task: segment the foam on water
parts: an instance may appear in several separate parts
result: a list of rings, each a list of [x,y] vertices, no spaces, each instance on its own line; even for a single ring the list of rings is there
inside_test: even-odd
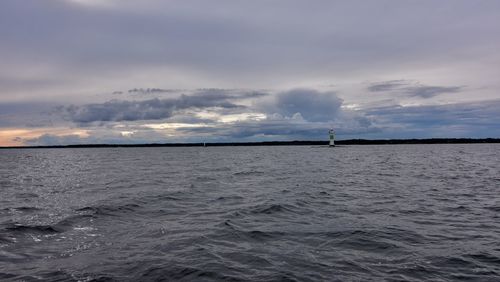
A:
[[[494,144],[460,145],[406,145],[323,147],[306,146],[282,147],[130,148],[0,150],[0,280],[129,281],[167,280],[230,281],[377,281],[382,280],[431,281],[500,281],[500,145]]]

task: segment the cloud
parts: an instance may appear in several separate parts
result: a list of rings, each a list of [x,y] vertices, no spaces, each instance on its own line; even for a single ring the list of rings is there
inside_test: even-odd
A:
[[[451,102],[457,105],[465,101],[498,99],[500,71],[498,63],[500,57],[500,1],[426,0],[412,2],[387,0],[373,1],[354,1],[302,0],[244,1],[225,0],[213,1],[196,0],[174,1],[146,0],[0,0],[0,7],[0,128],[53,127],[84,127],[90,130],[120,123],[127,126],[179,120],[194,126],[210,123],[215,135],[260,137],[289,133],[295,136],[312,136],[330,124],[355,132],[372,132],[374,128],[398,128],[402,135],[407,130],[425,130],[447,133],[445,125],[452,115],[456,122],[448,125],[471,131],[469,121],[477,119],[476,127],[483,128],[485,134],[496,131],[486,128],[498,115],[477,104],[453,107],[444,105],[433,108],[409,107],[369,108],[378,105]],[[234,113],[267,116],[266,120],[252,121],[220,118]],[[65,120],[38,112],[48,112],[42,102],[58,107]],[[466,120],[453,115],[454,111],[474,111]],[[435,122],[436,128],[424,122],[426,118]],[[368,85],[359,81],[377,82]]]
[[[0,34],[2,39],[0,75],[9,74],[12,80],[17,77],[22,81],[44,82],[40,91],[45,95],[65,94],[76,85],[87,90],[111,87],[118,89],[130,89],[136,85],[157,85],[158,89],[177,88],[194,88],[207,86],[226,87],[270,88],[283,89],[294,83],[299,85],[328,82],[334,77],[336,82],[371,79],[375,76],[384,77],[403,72],[412,74],[427,71],[432,78],[433,70],[445,68],[445,81],[456,81],[468,74],[467,78],[477,81],[489,76],[492,83],[498,77],[497,64],[498,59],[499,5],[496,1],[482,2],[478,5],[469,1],[420,1],[414,5],[399,1],[382,1],[383,3],[366,3],[355,1],[316,1],[312,8],[308,1],[230,1],[224,0],[214,3],[196,0],[178,1],[127,1],[69,0],[65,1],[15,0],[2,0],[0,4]],[[5,91],[19,93],[36,98],[39,93],[31,93],[29,83],[17,83]],[[76,5],[75,3],[110,3],[105,5]],[[472,71],[471,65],[479,66]]]
[[[195,93],[198,95],[208,95],[223,96],[227,99],[232,100],[240,100],[251,99],[262,98],[271,94],[257,90],[237,89],[230,89],[210,88],[206,88],[204,89],[197,89]]]
[[[164,143],[168,140],[165,134],[149,129],[144,129],[136,130],[139,128],[134,128],[134,130],[129,132],[119,130],[101,129],[88,130],[86,135],[70,134],[44,134],[40,136],[32,138],[20,138],[25,145],[36,146],[68,145],[89,144],[132,144],[155,143]]]
[[[270,95],[262,91],[245,89],[235,89],[213,88],[185,89],[174,89],[152,88],[134,88],[127,91],[127,93],[135,96],[136,97],[140,97],[144,95],[150,95],[154,97],[160,97],[171,96],[177,94],[183,93],[189,96],[203,96],[207,98],[213,97],[217,99],[236,100],[255,99]],[[124,94],[120,91],[116,91],[112,94]]]
[[[393,80],[384,82],[374,83],[366,88],[371,92],[389,92],[393,91],[396,93],[402,94],[409,97],[417,97],[426,99],[431,98],[437,96],[441,94],[461,92],[464,88],[463,86],[435,86],[423,85],[419,83],[405,80]]]
[[[174,89],[170,89],[152,88],[134,88],[127,91],[128,93],[139,94],[149,94],[168,93],[174,93],[179,91],[181,90]]]
[[[41,146],[62,145],[81,144],[85,144],[85,142],[93,143],[94,139],[87,138],[72,134],[59,136],[60,135],[46,134],[41,135],[41,136],[33,138],[24,139],[17,137],[18,141],[22,141],[25,145],[36,146]]]
[[[441,94],[450,93],[455,93],[459,92],[464,88],[460,86],[443,87],[441,86],[413,86],[415,87],[410,87],[404,88],[404,93],[411,97],[416,97],[425,98],[425,99],[434,97]]]
[[[108,122],[127,121],[156,120],[165,119],[170,117],[177,111],[185,109],[196,108],[200,109],[207,108],[214,108],[214,107],[226,109],[242,108],[243,106],[232,103],[228,101],[228,97],[222,93],[211,92],[191,96],[183,95],[177,98],[165,99],[153,99],[138,101],[113,100],[103,103],[97,103],[78,106],[73,105],[61,108],[70,120],[76,123]]]
[[[194,136],[203,136],[208,139],[214,139],[219,141],[256,140],[319,140],[323,140],[327,138],[328,129],[333,125],[337,133],[342,136],[348,136],[358,134],[365,134],[371,132],[378,132],[379,128],[375,127],[371,123],[357,117],[352,119],[347,119],[339,123],[323,122],[309,122],[301,118],[300,115],[295,115],[291,118],[286,118],[275,115],[267,119],[262,120],[240,121],[219,126],[183,127],[176,129],[184,134]]]
[[[26,138],[21,141],[28,145],[53,145],[103,143],[150,143],[248,141],[275,140],[325,140],[330,127],[334,127],[340,139],[355,138],[421,138],[444,137],[500,137],[500,99],[480,102],[417,106],[394,106],[378,107],[360,110],[350,110],[341,107],[337,109],[334,120],[329,119],[310,121],[302,115],[308,112],[301,109],[292,114],[297,109],[294,105],[291,112],[288,106],[279,104],[271,106],[284,108],[283,114],[268,112],[267,117],[255,119],[237,119],[227,122],[219,119],[199,118],[194,115],[191,109],[174,115],[158,124],[145,125],[141,123],[104,124],[88,128],[85,135],[46,134],[35,138]],[[295,91],[287,91],[280,94],[287,98],[273,101],[302,101],[302,99],[293,99]],[[311,93],[301,89],[301,93]]]
[[[166,129],[154,129],[138,126],[97,128],[89,129],[86,136],[71,134],[66,135],[46,134],[33,138],[24,138],[20,140],[26,145],[40,146],[45,145],[97,144],[123,144],[156,143],[197,142],[227,142],[277,140],[327,140],[328,129],[333,125],[329,122],[309,122],[301,118],[299,113],[290,118],[281,117],[276,115],[264,120],[248,120],[223,123],[211,121],[208,125],[202,125],[195,121],[192,125]],[[357,118],[347,119],[335,125],[336,133],[343,137],[376,132],[380,129],[362,119]]]
[[[375,83],[371,85],[367,88],[370,92],[384,92],[389,91],[400,88],[401,87],[407,85],[407,82],[404,80],[393,80],[391,81],[390,81]]]
[[[265,93],[261,91],[253,90],[230,89],[212,88],[205,88],[203,89],[199,89],[195,90],[193,96],[196,97],[202,96],[205,98],[209,99],[232,100],[239,100],[252,99],[264,97],[269,95],[269,93]]]
[[[334,120],[343,102],[343,100],[338,97],[334,91],[321,92],[313,89],[302,88],[304,89],[295,89],[278,93],[271,100],[260,103],[258,107],[270,114],[279,114],[286,117],[291,117],[295,114],[299,113],[305,120],[313,122],[320,121],[330,121]]]
[[[371,119],[367,117],[361,112],[344,109],[341,107],[343,100],[338,97],[334,91],[320,91],[313,89],[299,88],[277,93],[258,101],[249,109],[267,114],[265,119],[247,120],[242,120],[229,123],[215,124],[208,126],[193,126],[177,128],[179,132],[194,136],[200,135],[206,138],[215,138],[220,141],[225,140],[270,140],[277,139],[281,140],[300,139],[324,139],[330,127],[334,127],[337,133],[342,136],[379,132],[381,130],[373,124]]]
[[[244,91],[213,89],[196,90],[196,94],[167,99],[152,99],[141,101],[111,101],[99,104],[64,107],[66,112],[74,122],[85,125],[94,122],[105,122],[88,127],[89,136],[85,137],[76,136],[46,135],[25,141],[29,145],[38,144],[124,143],[152,142],[154,139],[158,142],[221,141],[310,139],[324,139],[330,127],[334,126],[339,135],[352,135],[379,131],[377,127],[373,125],[372,121],[361,113],[341,108],[342,102],[335,92],[301,88],[280,92],[273,95],[257,91]],[[246,99],[257,99],[254,104],[243,107],[234,103]],[[162,123],[146,125],[149,130],[144,130],[144,120],[162,120]],[[122,121],[119,126],[108,121]],[[105,137],[102,132],[104,129],[109,133]],[[128,132],[124,137],[120,132]],[[159,135],[152,138],[154,132]]]
[[[0,103],[0,129],[3,127],[42,127],[54,124],[54,119],[50,114],[50,113],[56,105],[49,102],[28,102],[22,103],[16,102],[18,103]]]
[[[500,137],[500,100],[493,100],[491,101],[486,101],[466,103],[460,103],[441,105],[409,106],[410,107],[397,106],[379,107],[365,110],[365,116],[384,126],[386,138],[397,137],[418,137],[422,138],[429,137]]]

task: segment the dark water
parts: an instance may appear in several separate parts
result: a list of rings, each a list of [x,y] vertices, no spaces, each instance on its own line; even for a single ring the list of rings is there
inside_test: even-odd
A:
[[[500,281],[500,144],[480,145],[417,145],[321,147],[130,148],[10,150],[0,150],[0,280],[148,281],[153,280],[228,281],[400,281]]]

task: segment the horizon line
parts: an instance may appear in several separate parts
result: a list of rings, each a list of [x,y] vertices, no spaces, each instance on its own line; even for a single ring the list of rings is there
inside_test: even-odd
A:
[[[263,141],[241,142],[201,142],[167,143],[108,143],[53,145],[39,145],[17,146],[0,146],[0,149],[33,149],[56,148],[92,148],[127,147],[212,147],[235,146],[288,146],[293,145],[297,146],[312,145],[328,145],[329,140],[304,140],[282,141]],[[491,137],[489,138],[426,138],[420,139],[416,138],[402,139],[348,139],[335,141],[337,145],[383,145],[426,144],[466,144],[489,143],[500,143],[500,138],[495,138]]]

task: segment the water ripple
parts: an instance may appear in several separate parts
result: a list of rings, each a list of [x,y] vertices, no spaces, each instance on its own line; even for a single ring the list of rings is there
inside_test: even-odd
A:
[[[50,150],[7,150],[0,155],[0,186],[2,190],[0,214],[0,281],[157,281],[161,280],[202,281],[383,281],[500,281],[500,227],[499,144],[449,145],[346,146],[332,149],[320,147],[107,148]]]

